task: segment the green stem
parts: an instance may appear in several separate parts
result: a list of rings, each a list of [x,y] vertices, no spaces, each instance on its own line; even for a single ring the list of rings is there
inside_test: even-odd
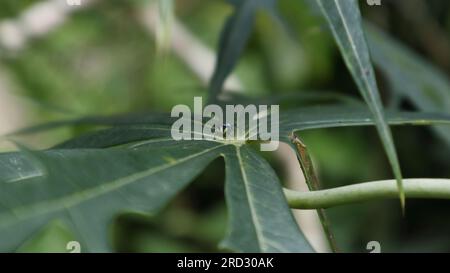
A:
[[[297,152],[297,156],[303,173],[305,178],[306,183],[310,191],[315,191],[320,190],[320,184],[314,169],[314,167],[306,146],[301,140],[298,136],[293,133],[290,137],[292,143],[295,147]],[[321,224],[326,236],[328,242],[331,249],[334,253],[338,252],[338,247],[331,229],[329,221],[324,209],[317,209],[317,213],[319,217]]]
[[[326,208],[378,199],[394,198],[398,197],[398,189],[395,180],[380,181],[363,183],[323,190],[306,192],[301,192],[285,189],[285,194],[291,208],[298,209],[317,209]],[[404,179],[404,190],[406,198],[441,199],[450,199],[450,179]]]

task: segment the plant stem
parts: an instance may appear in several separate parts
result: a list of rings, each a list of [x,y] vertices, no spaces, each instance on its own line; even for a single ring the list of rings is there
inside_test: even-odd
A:
[[[337,188],[307,192],[300,192],[287,189],[284,190],[290,207],[296,209],[317,209],[326,208],[378,199],[394,198],[398,197],[398,189],[395,180],[386,180],[356,184]],[[404,187],[406,197],[411,198],[436,199],[450,199],[450,179],[404,179]]]
[[[316,191],[320,189],[319,181],[316,175],[312,161],[307,150],[306,146],[297,135],[293,134],[291,136],[291,142],[295,145],[300,165],[304,175],[306,183],[310,191]],[[324,209],[316,209],[323,229],[325,233],[330,247],[333,252],[338,252],[338,248],[332,232],[331,231],[329,222]]]

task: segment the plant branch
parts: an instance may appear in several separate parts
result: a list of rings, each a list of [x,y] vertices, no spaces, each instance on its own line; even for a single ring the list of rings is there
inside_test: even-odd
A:
[[[394,198],[398,197],[398,190],[395,180],[386,180],[384,181],[379,181],[363,183],[323,190],[307,192],[301,192],[285,189],[284,191],[290,207],[296,209],[317,209],[326,208],[378,199]],[[404,179],[404,188],[406,197],[411,198],[436,199],[450,199],[450,179]]]
[[[314,167],[306,146],[301,140],[298,136],[293,133],[290,137],[292,144],[296,147],[298,159],[305,178],[306,183],[310,191],[315,191],[320,190],[320,184],[314,169]],[[317,213],[321,222],[324,231],[327,237],[328,242],[333,252],[338,252],[338,247],[330,227],[330,224],[324,209],[317,209]]]

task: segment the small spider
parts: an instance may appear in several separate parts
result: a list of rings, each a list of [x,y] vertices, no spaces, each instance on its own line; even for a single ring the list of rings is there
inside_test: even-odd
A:
[[[226,123],[221,126],[223,127],[219,127],[217,131],[222,137],[225,137],[227,132],[233,127],[228,123]]]
[[[231,130],[231,124],[227,123],[226,123],[222,125],[222,132],[225,134],[230,128]]]

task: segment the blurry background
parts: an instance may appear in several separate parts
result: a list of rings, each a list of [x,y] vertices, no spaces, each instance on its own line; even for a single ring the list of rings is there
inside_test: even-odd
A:
[[[5,134],[26,126],[62,119],[88,115],[146,111],[170,111],[173,105],[182,103],[192,105],[194,95],[204,95],[214,63],[214,57],[222,25],[233,9],[225,0],[180,0],[174,2],[175,13],[171,14],[169,4],[159,8],[156,1],[134,0],[82,1],[80,6],[68,6],[64,0],[1,0],[0,5],[0,133]],[[312,12],[303,0],[278,0],[281,14],[290,27],[289,32],[264,12],[258,14],[251,40],[226,88],[251,96],[261,96],[303,92],[321,92],[334,91],[359,98],[358,92],[325,25]],[[167,208],[154,218],[135,214],[119,216],[110,231],[116,250],[129,252],[218,251],[217,245],[226,230],[226,210],[223,198],[223,161],[217,160]],[[408,200],[406,216],[402,217],[398,200],[372,202],[327,210],[337,242],[342,251],[366,252],[367,241],[380,241],[383,252],[450,251],[450,201]],[[446,0],[383,0],[381,6],[369,6],[362,0],[360,4],[364,16],[439,69],[448,77],[450,70],[450,2]],[[323,186],[327,188],[360,182],[391,178],[391,172],[374,128],[341,128],[305,132],[301,134],[311,152]],[[450,177],[450,146],[428,128],[405,127],[393,129],[404,177]],[[62,223],[55,222],[23,245],[20,251],[64,251],[66,242],[73,236]],[[30,137],[26,140],[33,148],[45,148],[84,132],[87,128],[60,129]],[[383,74],[379,73],[380,88],[387,106],[397,105],[406,110],[415,110],[415,105],[407,100],[394,100]],[[268,154],[268,158],[285,183],[288,176],[279,157]],[[0,142],[0,151],[12,149],[9,143]]]

